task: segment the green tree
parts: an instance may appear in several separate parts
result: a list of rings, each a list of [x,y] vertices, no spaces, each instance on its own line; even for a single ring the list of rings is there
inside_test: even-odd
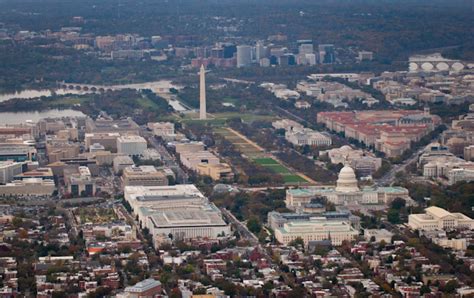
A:
[[[297,237],[297,238],[288,243],[289,246],[298,247],[304,247],[304,241],[301,237]]]
[[[423,285],[420,289],[420,294],[422,295],[426,294],[431,293],[431,290],[429,286],[425,285]]]
[[[449,280],[444,287],[444,292],[449,294],[454,293],[459,286],[458,282],[455,280]]]
[[[261,231],[262,227],[262,226],[258,218],[256,217],[251,217],[247,222],[247,227],[252,233],[257,234]]]
[[[404,199],[400,198],[396,198],[392,201],[391,206],[391,208],[398,210],[399,210],[405,207],[406,205],[406,201]]]
[[[400,216],[398,211],[394,209],[390,209],[387,214],[387,218],[390,223],[395,224],[399,224],[400,222]]]

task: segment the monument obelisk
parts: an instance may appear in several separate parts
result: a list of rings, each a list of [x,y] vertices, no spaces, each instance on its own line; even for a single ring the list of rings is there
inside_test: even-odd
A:
[[[204,65],[201,65],[200,72],[200,106],[199,119],[204,121],[207,117],[206,106],[206,95],[205,70]]]

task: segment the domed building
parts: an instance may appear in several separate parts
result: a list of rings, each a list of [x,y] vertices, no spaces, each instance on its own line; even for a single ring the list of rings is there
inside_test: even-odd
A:
[[[341,169],[341,170],[338,177],[336,189],[335,190],[339,192],[357,192],[360,190],[358,186],[358,182],[354,171],[350,166],[346,165]]]
[[[336,205],[347,205],[351,206],[356,205],[373,205],[375,209],[380,209],[380,205],[388,204],[396,198],[401,198],[406,200],[410,203],[411,199],[406,188],[400,187],[367,187],[359,188],[357,178],[353,168],[347,164],[341,169],[335,186],[322,186],[292,189],[287,190],[286,197],[286,207],[292,210],[302,210],[316,197],[324,197],[329,201]]]

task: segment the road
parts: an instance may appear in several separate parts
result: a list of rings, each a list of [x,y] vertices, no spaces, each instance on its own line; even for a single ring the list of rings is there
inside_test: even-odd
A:
[[[394,165],[389,172],[388,172],[381,178],[376,181],[376,185],[385,186],[389,185],[395,181],[395,175],[399,172],[405,172],[407,166],[413,162],[416,162],[421,154],[422,154],[425,148],[424,146],[412,154],[412,156],[405,160],[402,164]],[[276,109],[284,113],[294,120],[301,122],[307,122],[302,118],[282,108],[277,106]],[[436,136],[432,141],[438,137]]]
[[[170,167],[176,174],[177,182],[181,184],[185,184],[188,183],[189,178],[187,174],[179,165],[174,156],[172,156],[162,144],[157,141],[155,137],[151,136],[147,138],[149,142],[153,147],[153,148],[157,150],[162,157],[162,160],[165,166]]]
[[[245,224],[237,219],[230,211],[224,208],[219,208],[222,212],[224,217],[234,226],[242,237],[249,241],[250,246],[254,246],[258,248],[258,250],[263,256],[271,266],[277,272],[281,274],[281,272],[277,264],[274,263],[271,256],[267,250],[260,244],[258,238],[251,232],[250,232]],[[288,282],[288,281],[285,274],[285,281]]]
[[[235,185],[235,187],[242,191],[251,192],[265,191],[270,189],[277,190],[284,190],[288,187],[286,186],[274,186],[256,187],[241,187],[237,185]]]
[[[269,157],[277,161],[293,173],[299,176],[304,179],[307,183],[315,185],[317,184],[317,182],[303,173],[303,172],[299,171],[291,166],[291,165],[284,162],[276,156],[273,153],[269,152],[247,137],[239,132],[233,129],[228,127],[227,130],[240,138],[247,143],[263,153]],[[300,154],[296,151],[293,151],[298,154]]]
[[[138,225],[136,221],[131,215],[125,208],[122,204],[118,204],[114,206],[114,209],[119,218],[123,219],[132,226],[136,233],[137,239],[145,243],[145,238],[143,234],[142,233],[141,229]]]
[[[415,232],[409,228],[402,225],[395,225],[387,221],[383,221],[383,223],[387,229],[395,234],[398,234],[408,238],[406,239],[415,238],[421,239]],[[458,271],[457,270],[454,274],[461,282],[466,283],[470,282],[471,281],[470,276]],[[421,254],[429,259],[431,263],[436,264],[443,266],[442,260],[438,258],[434,257],[430,254],[424,254],[421,250],[420,252]],[[452,264],[454,269],[455,265],[456,264]]]
[[[396,164],[381,178],[376,181],[376,184],[381,186],[385,186],[389,185],[394,182],[396,174],[400,172],[406,173],[406,167],[413,162],[416,162],[421,154],[423,153],[425,147],[422,148],[415,152],[407,159],[401,164]]]
[[[69,233],[70,239],[74,239],[78,236],[79,230],[77,222],[75,217],[71,210],[72,209],[66,209],[58,205],[57,207],[58,211],[62,213],[65,217],[67,222],[69,223],[70,227]]]
[[[285,114],[291,118],[296,121],[301,122],[307,123],[308,122],[304,119],[278,106],[274,106],[277,110]]]
[[[257,237],[251,232],[250,232],[245,224],[240,221],[228,210],[224,208],[220,208],[224,216],[237,230],[242,237],[249,241],[252,246],[256,246],[259,245],[259,241]]]

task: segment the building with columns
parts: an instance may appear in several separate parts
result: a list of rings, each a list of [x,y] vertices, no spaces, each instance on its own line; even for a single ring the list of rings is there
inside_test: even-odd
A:
[[[186,240],[198,238],[217,239],[218,237],[231,235],[230,227],[222,218],[221,211],[204,196],[194,185],[189,184],[187,185],[163,186],[126,186],[124,190],[124,195],[125,199],[130,205],[133,210],[133,215],[138,217],[138,221],[143,228],[148,228],[153,238],[155,245],[158,246],[163,243],[179,240]]]
[[[317,197],[324,197],[329,201],[336,205],[366,205],[367,209],[373,206],[387,205],[396,198],[401,198],[410,203],[412,202],[407,189],[402,187],[369,187],[359,188],[356,176],[352,167],[346,164],[341,170],[338,177],[336,186],[321,186],[293,189],[288,189],[286,193],[286,207],[292,210],[300,210],[304,209],[306,205],[310,204],[313,199]]]
[[[330,240],[332,245],[341,245],[343,241],[352,241],[358,236],[359,232],[353,228],[349,222],[343,221],[331,221],[320,217],[316,217],[306,221],[292,221],[285,223],[282,227],[275,229],[275,236],[277,241],[285,245],[298,238],[302,239],[307,246],[310,241],[317,241]]]
[[[413,229],[424,230],[426,231],[439,230],[471,229],[470,230],[474,229],[474,220],[461,213],[452,213],[442,208],[434,206],[432,206],[425,209],[425,213],[421,214],[410,214],[408,220],[408,225]]]

